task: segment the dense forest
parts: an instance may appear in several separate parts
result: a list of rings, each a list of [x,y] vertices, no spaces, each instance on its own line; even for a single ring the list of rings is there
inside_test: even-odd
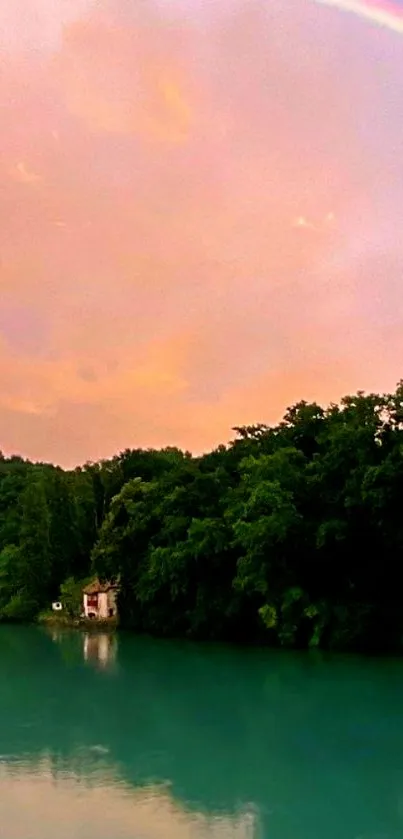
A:
[[[119,609],[122,626],[152,634],[306,647],[382,650],[403,649],[403,609],[400,571],[403,561],[403,381],[392,394],[356,394],[326,408],[303,401],[287,410],[279,425],[234,428],[235,440],[197,458],[170,447],[162,450],[126,450],[114,458],[67,471],[54,466],[0,455],[0,619],[31,621],[55,599],[64,595],[67,604],[91,575],[120,582]]]

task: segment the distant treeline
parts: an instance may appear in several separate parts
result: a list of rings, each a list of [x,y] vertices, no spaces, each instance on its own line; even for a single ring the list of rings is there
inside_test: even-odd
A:
[[[356,394],[326,408],[302,402],[288,409],[279,425],[236,428],[234,441],[198,458],[170,447],[162,450],[126,450],[114,458],[68,471],[46,464],[34,464],[19,457],[0,457],[0,619],[30,621],[64,592],[68,609],[79,609],[80,581],[96,574],[102,579],[120,579],[119,611],[122,625],[145,633],[292,646],[376,650],[403,650],[403,611],[401,575],[403,564],[403,381],[392,395]]]

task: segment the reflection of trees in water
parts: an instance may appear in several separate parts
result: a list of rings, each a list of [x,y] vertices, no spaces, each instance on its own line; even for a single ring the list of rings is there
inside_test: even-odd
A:
[[[119,636],[118,669],[114,678],[105,678],[102,669],[87,667],[83,659],[83,641],[79,633],[72,633],[59,646],[39,631],[3,627],[0,633],[2,684],[0,695],[0,732],[3,752],[41,754],[45,748],[61,772],[75,764],[77,772],[86,775],[88,768],[112,766],[118,775],[134,787],[169,781],[174,799],[193,809],[211,814],[243,812],[254,806],[261,812],[267,835],[283,822],[301,839],[326,835],[327,839],[340,839],[340,811],[348,814],[351,835],[384,829],[385,817],[397,830],[403,747],[402,714],[397,700],[403,685],[401,662],[387,662],[256,650],[152,641],[123,634]],[[370,789],[377,790],[365,813],[359,802],[366,800]],[[5,720],[23,720],[26,728],[2,724]],[[65,654],[70,645],[73,652],[70,659]],[[76,656],[79,642],[81,658]]]

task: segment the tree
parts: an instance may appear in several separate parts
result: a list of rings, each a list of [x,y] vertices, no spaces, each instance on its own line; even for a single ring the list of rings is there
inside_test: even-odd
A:
[[[56,596],[59,586],[67,576],[77,570],[79,554],[79,536],[75,515],[76,511],[69,484],[61,469],[55,469],[48,475],[46,483],[46,497],[48,509],[49,523],[50,581],[51,591]]]
[[[270,427],[260,424],[235,428],[236,439],[197,458],[173,448],[156,450],[127,449],[114,457],[69,471],[0,454],[0,618],[5,619],[31,619],[60,592],[71,616],[80,612],[82,583],[91,574],[120,582],[119,611],[124,626],[157,634],[269,642],[282,645],[401,650],[403,642],[403,614],[400,597],[403,527],[400,510],[403,487],[403,385],[400,381],[394,393],[349,395],[325,408],[303,400],[287,409],[281,422]]]
[[[278,617],[281,612],[284,593],[299,583],[298,564],[296,560],[303,538],[303,522],[297,507],[296,495],[290,487],[292,474],[294,475],[295,491],[298,491],[305,460],[295,449],[288,449],[272,455],[263,455],[259,458],[251,457],[244,460],[241,467],[241,482],[238,490],[234,493],[229,514],[234,536],[234,543],[240,554],[237,564],[237,570],[233,585],[249,599],[254,612],[256,623],[260,617],[267,629],[275,629],[275,635],[280,641],[285,634]],[[283,469],[285,480],[281,479]]]
[[[34,473],[32,479],[28,481],[21,498],[21,523],[18,558],[15,570],[16,588],[23,607],[24,617],[33,615],[45,604],[51,599],[51,582],[50,519],[43,479],[38,475]]]
[[[64,581],[60,587],[60,600],[65,610],[70,617],[77,618],[81,615],[83,608],[83,588],[90,582],[89,578],[77,580],[72,577],[70,577]]]

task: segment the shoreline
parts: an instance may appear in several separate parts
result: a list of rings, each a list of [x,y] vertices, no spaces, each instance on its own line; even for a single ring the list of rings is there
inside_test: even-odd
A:
[[[63,628],[68,629],[89,630],[107,632],[115,632],[118,627],[118,620],[114,618],[93,619],[87,618],[76,618],[64,616],[52,615],[39,616],[35,621],[36,625]]]

